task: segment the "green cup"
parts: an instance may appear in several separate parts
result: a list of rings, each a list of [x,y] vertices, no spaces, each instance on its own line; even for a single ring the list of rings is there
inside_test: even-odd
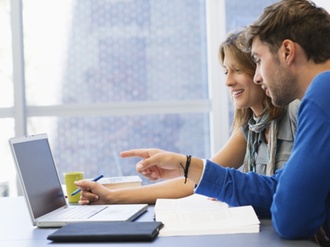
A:
[[[75,181],[82,180],[84,177],[84,173],[79,171],[74,171],[72,172],[68,172],[64,173],[64,178],[66,187],[68,202],[71,203],[76,203],[79,201],[80,197],[80,193],[78,193],[75,195],[71,196],[71,193],[78,189],[78,188],[74,183]]]

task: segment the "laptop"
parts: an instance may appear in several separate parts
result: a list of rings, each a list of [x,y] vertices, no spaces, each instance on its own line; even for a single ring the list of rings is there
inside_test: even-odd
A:
[[[36,135],[27,136],[16,138],[11,138],[9,141],[15,162],[17,172],[22,189],[33,225],[39,227],[61,227],[69,223],[76,222],[117,221],[133,221],[147,210],[148,204],[125,204],[103,205],[70,205],[67,201],[64,195],[59,177],[48,140],[47,134],[38,134]]]

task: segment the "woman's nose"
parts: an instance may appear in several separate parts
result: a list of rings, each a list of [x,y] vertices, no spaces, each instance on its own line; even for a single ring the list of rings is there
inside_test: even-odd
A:
[[[225,83],[226,86],[229,87],[235,84],[235,80],[233,76],[232,75],[228,73],[226,76]]]

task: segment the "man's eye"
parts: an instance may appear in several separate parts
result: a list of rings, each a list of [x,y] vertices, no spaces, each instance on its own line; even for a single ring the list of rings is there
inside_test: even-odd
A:
[[[255,63],[259,63],[260,62],[260,58],[259,58],[254,55],[253,57],[252,55],[252,58],[254,62]]]

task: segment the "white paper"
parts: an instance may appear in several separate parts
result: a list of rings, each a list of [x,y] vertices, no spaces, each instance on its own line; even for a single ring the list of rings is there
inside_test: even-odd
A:
[[[197,235],[218,234],[247,233],[254,233],[259,231],[260,222],[252,206],[232,207],[228,207],[228,205],[222,202],[211,200],[203,196],[195,195],[189,197],[178,199],[157,199],[155,207],[155,214],[156,220],[164,223],[164,228],[160,231],[159,235],[162,236]]]

